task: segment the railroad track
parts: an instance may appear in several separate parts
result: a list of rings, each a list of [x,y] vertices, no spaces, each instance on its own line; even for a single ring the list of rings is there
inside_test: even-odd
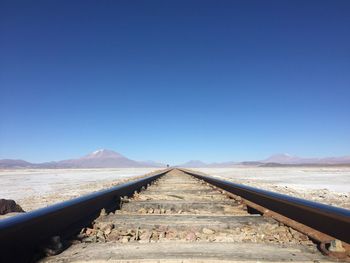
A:
[[[87,261],[102,262],[143,262],[158,261],[181,262],[221,262],[260,261],[330,262],[336,259],[345,261],[349,259],[348,240],[350,221],[350,211],[322,205],[288,197],[249,187],[237,185],[186,170],[170,169],[149,177],[109,191],[109,198],[97,203],[95,199],[108,193],[102,193],[86,199],[85,206],[90,208],[89,212],[82,209],[82,215],[73,221],[70,217],[71,213],[64,213],[65,209],[73,208],[66,204],[60,217],[56,221],[66,218],[67,222],[56,231],[42,230],[42,237],[32,242],[35,246],[29,246],[27,256],[40,251],[56,255],[35,259],[41,262],[83,262]],[[22,241],[24,233],[31,236],[30,229],[36,226],[40,232],[37,216],[29,225],[24,216],[17,224],[9,219],[6,226],[0,223],[0,247],[6,248],[6,260],[16,259],[27,260],[28,257],[17,257],[19,252],[23,251],[28,243]],[[46,225],[53,219],[53,215],[42,209],[42,216],[46,216]],[[75,202],[75,211],[83,206],[81,202]],[[12,244],[6,244],[5,240],[10,238],[15,235]],[[71,230],[83,227],[78,234]],[[328,226],[330,222],[336,222],[338,225]],[[89,215],[90,220],[80,223]],[[103,208],[97,218],[95,213]],[[26,221],[28,230],[22,226]],[[133,190],[143,190],[133,194]],[[153,181],[151,186],[144,188]],[[315,217],[310,221],[310,216]]]

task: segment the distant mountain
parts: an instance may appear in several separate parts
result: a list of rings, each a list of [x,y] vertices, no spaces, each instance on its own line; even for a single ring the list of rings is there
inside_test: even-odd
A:
[[[318,159],[321,161],[318,163],[322,163],[339,164],[350,164],[350,156],[344,156],[340,157],[330,157]]]
[[[74,159],[59,161],[58,164],[63,167],[80,168],[114,168],[139,167],[143,167],[143,165],[136,161],[129,159],[118,153],[110,150],[101,149],[91,153],[78,159]]]
[[[81,159],[100,159],[111,158],[116,159],[121,158],[125,158],[124,156],[119,153],[116,152],[111,150],[103,149],[99,149],[101,150],[97,150],[87,155],[82,157]]]
[[[206,167],[209,165],[201,161],[197,160],[191,160],[187,162],[177,166],[180,166],[178,167],[194,168]]]
[[[142,167],[165,167],[166,165],[162,163],[153,161],[152,160],[149,160],[145,161],[140,161],[138,162],[144,166]]]
[[[263,163],[258,161],[246,161],[238,163],[238,165],[247,166],[258,166],[263,165]]]
[[[26,167],[30,167],[34,164],[32,164],[23,160],[4,159],[3,159],[1,160],[0,161],[0,168],[17,168]]]
[[[218,168],[222,167],[223,168],[236,166],[239,163],[235,162],[231,161],[232,162],[220,162],[210,163],[206,166],[208,167],[213,168]]]
[[[296,164],[302,162],[303,162],[304,159],[299,157],[290,155],[286,153],[282,153],[280,154],[276,154],[271,156],[266,159],[260,161],[260,162],[265,163],[272,163],[289,164]]]
[[[228,162],[209,163],[205,163],[199,160],[192,160],[181,165],[177,165],[180,167],[193,168],[224,168],[241,166],[260,167],[270,167],[293,166],[334,166],[338,165],[343,166],[350,166],[350,156],[336,157],[314,158],[305,158],[291,155],[286,153],[272,155],[264,160],[258,161]]]
[[[157,163],[151,161],[145,162],[140,162],[132,160],[118,153],[110,150],[102,149],[93,152],[87,155],[80,158],[74,159],[64,160],[56,162],[49,162],[36,164],[27,162],[22,160],[0,160],[0,168],[125,168],[148,167],[164,167],[165,165]]]
[[[305,158],[291,155],[287,154],[275,154],[277,155],[273,155],[266,159],[261,161],[263,163],[268,164],[266,163],[275,164],[285,164],[283,165],[291,164],[295,165],[308,164],[331,165],[340,164],[350,164],[350,156],[335,157],[315,158]]]
[[[165,164],[159,163],[152,161],[138,161],[132,160],[112,150],[101,149],[93,152],[80,158],[58,161],[59,162],[33,163],[27,162],[23,160],[18,160],[6,159],[0,160],[0,168],[4,169],[27,168],[123,168],[146,167],[165,167]],[[192,168],[203,168],[214,167],[221,168],[240,166],[263,167],[294,166],[334,166],[338,165],[343,166],[350,166],[350,156],[317,158],[304,158],[284,153],[282,154],[275,154],[263,160],[259,161],[230,162],[206,163],[199,160],[192,160],[177,166],[179,167]]]

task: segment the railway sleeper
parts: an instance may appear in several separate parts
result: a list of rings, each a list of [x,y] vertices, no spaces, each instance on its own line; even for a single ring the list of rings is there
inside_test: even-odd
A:
[[[252,215],[248,213],[247,207],[251,207],[239,196],[224,195],[225,191],[203,182],[177,169],[173,169],[145,190],[135,194],[132,198],[122,200],[121,209],[111,213],[102,213],[89,228],[85,228],[71,241],[72,246],[59,255],[43,259],[42,262],[74,262],[91,261],[106,262],[112,260],[116,262],[148,262],[152,261],[183,262],[239,262],[266,261],[328,262],[332,260],[322,255],[308,236],[269,217],[265,217],[258,214]]]

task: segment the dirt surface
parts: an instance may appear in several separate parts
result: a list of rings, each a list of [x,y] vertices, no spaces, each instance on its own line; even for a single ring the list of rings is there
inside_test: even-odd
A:
[[[135,176],[140,176],[156,169],[152,168],[123,168],[121,169],[32,169],[10,170],[0,170],[0,198],[15,200],[25,211],[29,211],[51,205],[58,202],[65,201],[86,194],[116,185]],[[350,168],[343,167],[335,168],[326,167],[324,168],[265,168],[240,167],[236,168],[193,168],[193,170],[204,172],[209,175],[216,176],[223,179],[285,194],[319,202],[350,209]]]
[[[41,208],[97,191],[115,186],[116,185],[152,174],[157,171],[153,168],[148,168],[144,169],[106,169],[72,170],[61,169],[47,170],[24,170],[0,171],[1,184],[0,193],[0,198],[5,197],[14,199],[26,212]],[[4,216],[0,216],[0,219],[14,215],[17,213],[11,213]]]
[[[222,179],[263,189],[309,200],[344,208],[350,209],[350,169],[345,167],[335,168],[308,168],[256,168],[258,167],[251,168],[243,167],[241,168],[193,168],[192,170],[202,172],[208,175]]]

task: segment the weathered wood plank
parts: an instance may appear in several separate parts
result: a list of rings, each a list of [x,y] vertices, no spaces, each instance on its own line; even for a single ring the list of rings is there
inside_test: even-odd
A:
[[[163,243],[129,244],[106,243],[90,244],[79,244],[66,251],[59,255],[42,260],[41,262],[51,263],[96,262],[102,263],[107,262],[123,263],[128,262],[132,263],[141,262],[198,262],[242,262],[246,263],[253,262],[333,262],[313,250],[308,250],[301,246],[292,246],[248,243],[224,243],[192,242],[165,242]]]
[[[155,215],[151,214],[141,215],[138,214],[134,215],[117,214],[104,217],[97,220],[95,224],[101,224],[112,223],[118,227],[123,227],[127,229],[140,227],[141,228],[151,228],[162,225],[174,228],[189,229],[194,227],[203,228],[207,227],[218,230],[223,229],[243,228],[248,225],[251,226],[257,226],[270,223],[275,223],[275,221],[269,218],[265,218],[260,216],[240,216],[196,215]]]

